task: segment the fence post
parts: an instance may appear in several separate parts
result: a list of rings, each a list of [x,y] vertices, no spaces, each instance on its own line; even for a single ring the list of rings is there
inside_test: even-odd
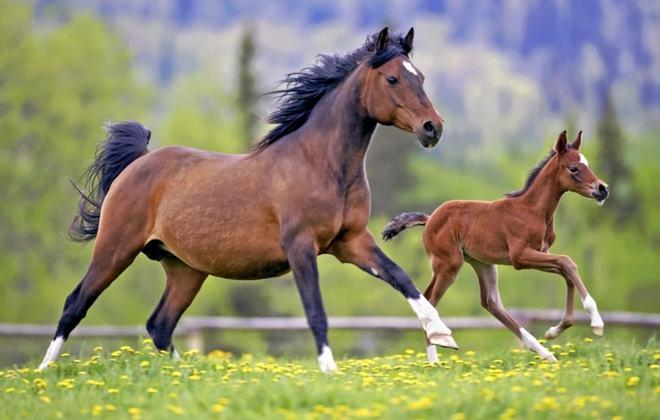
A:
[[[204,340],[203,333],[201,329],[191,328],[186,335],[186,344],[187,350],[197,350],[201,353],[204,353]]]

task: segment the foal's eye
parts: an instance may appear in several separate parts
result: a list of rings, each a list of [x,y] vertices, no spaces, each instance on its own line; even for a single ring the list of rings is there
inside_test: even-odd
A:
[[[392,76],[387,76],[386,78],[387,82],[391,85],[396,85],[398,83],[398,79],[396,77]]]
[[[576,166],[571,166],[570,165],[569,170],[572,174],[577,174],[578,170],[578,167]]]

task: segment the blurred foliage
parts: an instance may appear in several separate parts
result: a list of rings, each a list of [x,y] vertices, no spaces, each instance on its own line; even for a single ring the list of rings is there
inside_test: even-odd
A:
[[[103,121],[130,119],[142,121],[154,131],[151,147],[176,144],[228,153],[245,152],[246,131],[255,127],[244,121],[251,112],[244,97],[252,96],[251,80],[241,91],[222,84],[216,68],[210,65],[185,74],[172,74],[167,89],[135,82],[129,45],[90,14],[74,14],[54,27],[38,27],[29,6],[6,0],[0,0],[0,175],[0,285],[2,289],[0,322],[56,322],[66,295],[76,286],[88,263],[91,246],[82,247],[67,240],[65,232],[78,200],[66,178],[75,178],[91,160],[96,145],[102,138]],[[577,262],[586,283],[602,310],[658,311],[660,227],[660,177],[658,132],[630,137],[612,113],[605,112],[598,139],[586,134],[582,147],[597,174],[607,181],[612,169],[627,176],[619,183],[635,193],[634,223],[617,224],[621,213],[610,207],[617,199],[598,209],[592,201],[568,193],[564,198],[557,217],[558,239],[552,251],[570,255]],[[498,153],[491,147],[486,153],[471,143],[441,142],[438,152],[423,151],[412,137],[397,130],[379,128],[368,156],[368,168],[375,198],[371,231],[377,234],[391,216],[401,210],[430,212],[442,202],[453,199],[496,199],[522,185],[527,171],[549,150],[554,136],[529,140],[546,146],[541,150],[526,143],[504,142]],[[187,314],[220,315],[303,315],[302,307],[291,276],[256,282],[236,282],[210,278]],[[319,258],[322,289],[329,315],[412,315],[405,300],[384,283],[326,255]],[[93,306],[85,323],[142,324],[156,305],[164,285],[164,276],[159,266],[141,256]],[[501,267],[502,299],[511,307],[562,307],[566,286],[557,275]],[[410,230],[383,248],[408,272],[421,290],[426,286],[431,274],[421,242],[421,229]],[[439,305],[441,315],[485,314],[480,306],[476,278],[467,267]],[[282,347],[280,336],[271,335],[266,343],[260,334],[240,333],[240,340],[221,339],[238,350]],[[366,338],[351,335],[345,340],[356,343]],[[611,192],[617,198],[619,184]],[[238,337],[236,332],[222,337]],[[236,102],[246,103],[237,110]]]

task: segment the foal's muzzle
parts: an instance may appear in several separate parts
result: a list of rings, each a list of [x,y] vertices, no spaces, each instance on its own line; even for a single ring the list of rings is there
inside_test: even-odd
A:
[[[603,183],[598,183],[598,184],[594,189],[592,193],[592,195],[596,201],[599,205],[602,205],[609,194],[609,190],[607,185]]]

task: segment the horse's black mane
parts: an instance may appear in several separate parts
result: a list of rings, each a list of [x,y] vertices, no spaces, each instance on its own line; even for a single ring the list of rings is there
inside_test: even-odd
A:
[[[534,181],[538,176],[541,171],[549,161],[556,153],[553,149],[547,156],[531,169],[528,175],[523,188],[519,190],[505,194],[508,197],[518,197],[524,194],[531,186]]]
[[[412,52],[405,42],[405,37],[398,33],[390,35],[388,47],[375,54],[378,33],[369,36],[361,47],[346,54],[320,55],[316,64],[296,72],[288,74],[280,83],[284,84],[286,88],[273,91],[269,93],[279,95],[277,108],[267,118],[268,122],[277,125],[255,145],[255,150],[262,150],[279,139],[301,127],[307,120],[314,107],[323,96],[343,81],[348,74],[356,68],[358,64],[364,57],[371,55],[367,62],[372,68],[377,68],[401,53],[407,56]]]

